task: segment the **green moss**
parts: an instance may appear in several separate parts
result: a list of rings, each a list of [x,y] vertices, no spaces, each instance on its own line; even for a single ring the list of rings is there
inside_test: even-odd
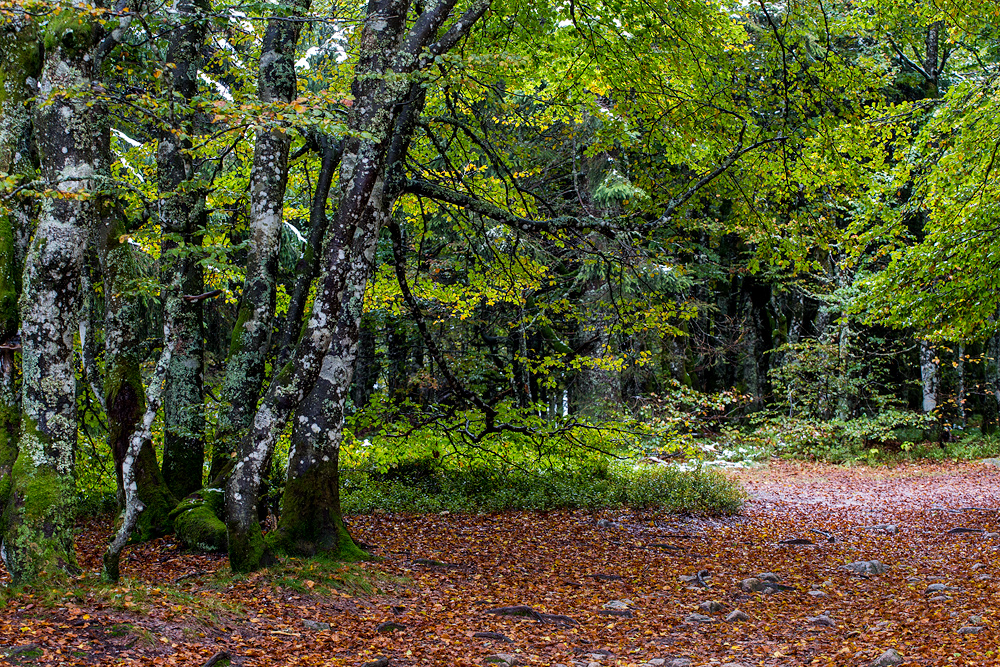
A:
[[[244,326],[252,314],[252,309],[245,307],[240,310],[237,321],[234,326],[229,349],[229,356],[233,357],[243,350],[243,338],[245,334]]]
[[[175,535],[188,548],[201,551],[213,552],[226,550],[228,543],[226,526],[212,511],[208,506],[201,502],[195,503],[185,500],[177,508],[185,508],[175,515],[174,523]]]
[[[235,573],[244,573],[253,571],[269,565],[271,560],[270,552],[266,545],[258,522],[254,522],[245,533],[234,532],[230,535],[229,546],[229,555],[231,570]]]
[[[46,50],[62,49],[66,55],[75,58],[83,57],[93,46],[93,27],[84,15],[74,10],[67,9],[57,13],[49,19],[44,32],[43,40]]]
[[[5,539],[7,546],[7,566],[15,583],[20,584],[39,579],[61,579],[68,573],[74,574],[79,571],[73,547],[73,524],[75,516],[75,482],[72,475],[62,475],[47,465],[35,465],[28,453],[22,450],[15,463],[12,477],[11,498],[4,513]]]

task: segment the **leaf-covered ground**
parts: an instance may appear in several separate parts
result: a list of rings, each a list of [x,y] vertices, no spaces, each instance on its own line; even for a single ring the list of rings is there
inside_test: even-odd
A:
[[[980,464],[924,464],[878,469],[773,463],[766,468],[736,472],[752,498],[741,516],[722,520],[684,519],[643,512],[570,512],[411,516],[381,514],[353,518],[350,526],[358,539],[377,548],[384,561],[361,566],[378,574],[372,595],[358,592],[357,568],[290,562],[276,570],[233,580],[226,575],[225,558],[183,553],[168,538],[129,550],[122,570],[133,579],[105,588],[89,573],[66,590],[11,594],[0,612],[0,642],[12,664],[157,664],[202,665],[221,650],[241,665],[361,665],[387,655],[390,665],[480,665],[492,654],[509,654],[520,664],[642,665],[653,659],[689,658],[692,665],[867,665],[892,647],[911,665],[997,665],[1000,600],[997,560],[1000,495],[996,468]],[[99,521],[86,524],[78,540],[84,566],[93,573],[108,530]],[[763,572],[776,574],[780,590],[766,593],[741,591],[741,582]],[[841,567],[847,563],[874,560],[890,567],[884,574],[858,575]],[[537,618],[486,613],[492,609],[523,605],[538,613]],[[727,622],[723,619],[737,609],[749,620]],[[712,600],[721,604],[721,612],[697,606]],[[330,629],[309,629],[304,621],[330,624]]]

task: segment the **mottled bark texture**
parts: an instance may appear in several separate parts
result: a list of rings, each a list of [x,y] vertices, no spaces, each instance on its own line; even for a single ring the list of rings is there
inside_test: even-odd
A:
[[[69,7],[49,16],[44,36],[45,56],[39,84],[39,98],[34,117],[36,138],[45,188],[52,193],[43,200],[37,229],[26,260],[21,308],[22,336],[22,430],[10,499],[5,510],[2,555],[14,582],[21,583],[40,576],[77,571],[72,536],[74,505],[73,450],[77,435],[73,344],[80,304],[80,283],[88,237],[98,217],[98,191],[102,174],[107,168],[107,118],[91,95],[94,60],[95,27],[83,16]]]
[[[124,500],[119,527],[109,543],[103,558],[102,579],[109,582],[117,582],[120,577],[120,554],[136,528],[146,506],[139,497],[137,475],[141,452],[148,448],[151,440],[152,426],[163,395],[172,355],[172,345],[166,345],[156,366],[150,384],[149,400],[144,413],[141,426],[130,435],[122,465],[122,478],[124,490]],[[166,313],[164,327],[164,340],[177,342],[177,338],[171,335],[170,327],[180,314],[178,309]],[[174,282],[174,292],[181,281]]]
[[[310,233],[302,255],[297,264],[295,274],[297,278],[290,300],[278,347],[277,360],[278,368],[286,363],[292,352],[301,328],[310,286],[319,272],[322,246],[328,227],[328,218],[326,211],[331,185],[342,155],[342,143],[324,135],[317,134],[312,139],[321,155],[321,163],[310,211]]]
[[[135,283],[141,275],[136,249],[129,242],[121,243],[121,237],[125,230],[121,226],[109,224],[102,230],[101,259],[105,299],[105,380],[104,385],[109,447],[114,457],[120,502],[124,507],[127,494],[123,474],[129,443],[146,405],[145,387],[142,381],[139,352],[142,340],[142,307]],[[145,507],[138,520],[138,536],[142,541],[171,532],[172,523],[169,517],[177,502],[163,478],[152,442],[147,439],[134,458],[131,476],[136,486],[137,497]]]
[[[236,445],[248,427],[253,417],[264,381],[265,363],[270,346],[276,300],[276,274],[285,191],[287,182],[290,136],[283,127],[264,128],[256,133],[250,183],[250,241],[245,278],[237,321],[232,334],[222,394],[222,409],[216,434],[210,476],[214,480],[232,460]],[[273,19],[267,25],[261,52],[258,94],[263,103],[287,103],[296,97],[297,83],[295,70],[296,48],[303,23],[294,19],[304,16],[309,10],[311,0],[293,0],[283,6],[293,20]]]
[[[0,20],[0,61],[0,175],[18,176],[21,181],[31,178],[37,166],[33,148],[31,111],[35,91],[32,84],[40,74],[41,54],[35,22],[26,16]],[[34,215],[31,200],[17,198],[0,206],[0,345],[12,345],[19,329],[18,299],[24,258],[23,239],[27,238]],[[7,506],[11,484],[11,474],[17,457],[20,426],[20,382],[15,367],[15,352],[10,349],[0,349],[0,508]]]
[[[406,145],[413,129],[410,123],[398,123],[400,113],[408,107],[420,85],[418,72],[462,38],[488,7],[488,0],[476,4],[439,36],[442,25],[451,15],[455,3],[445,1],[426,6],[408,29],[405,20],[410,8],[406,0],[376,0],[370,3],[359,41],[360,55],[351,92],[354,100],[348,122],[352,137],[346,140],[340,174],[339,205],[328,234],[312,312],[290,362],[274,378],[246,436],[241,439],[235,465],[227,483],[227,519],[231,568],[237,572],[258,568],[268,557],[256,512],[257,495],[263,469],[291,412],[299,408],[317,383],[324,361],[336,335],[343,305],[363,291],[369,276],[350,276],[355,256],[371,254],[386,211],[391,210],[392,196],[387,196],[385,180],[392,170],[390,145]],[[345,331],[338,348],[347,351],[357,342]],[[351,373],[330,374],[330,378],[349,378]],[[322,429],[318,424],[303,423],[305,429]],[[340,432],[331,439],[339,442]]]
[[[198,92],[198,66],[207,28],[207,3],[185,1],[177,2],[178,25],[170,34],[163,77],[167,96],[168,125],[161,133],[157,154],[158,177],[160,187],[159,214],[163,236],[161,258],[164,286],[180,281],[180,291],[165,290],[163,304],[176,317],[170,332],[174,339],[163,343],[173,349],[164,391],[164,416],[163,475],[174,495],[182,497],[201,488],[204,462],[205,430],[203,385],[204,361],[203,301],[183,301],[182,294],[200,294],[204,292],[203,272],[197,256],[201,243],[200,231],[205,227],[205,192],[197,177],[190,151],[196,115],[190,104]]]

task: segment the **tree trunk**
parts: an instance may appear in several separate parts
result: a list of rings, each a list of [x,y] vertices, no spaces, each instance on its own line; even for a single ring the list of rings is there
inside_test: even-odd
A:
[[[177,6],[178,25],[170,34],[164,70],[165,87],[168,97],[170,127],[162,132],[158,147],[157,164],[160,189],[159,212],[162,232],[161,265],[163,286],[174,284],[180,278],[180,290],[163,290],[164,310],[176,313],[175,321],[169,330],[174,339],[163,344],[173,348],[164,389],[164,414],[163,475],[175,497],[183,497],[201,488],[204,462],[205,432],[203,381],[204,367],[203,301],[184,301],[182,294],[200,294],[204,292],[203,272],[195,254],[201,244],[200,231],[205,225],[205,192],[198,182],[190,154],[191,138],[195,133],[195,112],[190,105],[198,90],[199,52],[205,39],[207,3],[182,1]]]
[[[370,276],[351,275],[359,257],[371,267],[378,231],[393,203],[392,191],[398,191],[388,178],[393,169],[401,170],[404,153],[391,150],[394,144],[408,145],[413,126],[406,123],[397,124],[397,115],[414,104],[414,92],[422,88],[411,74],[430,65],[434,54],[446,52],[463,36],[489,6],[486,0],[474,5],[435,42],[438,31],[454,6],[447,0],[428,7],[407,32],[404,24],[410,8],[405,0],[376,0],[371,3],[359,37],[362,54],[356,66],[352,93],[354,101],[348,123],[351,134],[345,145],[340,177],[340,202],[324,250],[323,273],[318,282],[312,311],[291,361],[276,374],[247,434],[242,438],[235,465],[226,485],[230,564],[235,573],[260,567],[268,558],[256,512],[257,495],[264,466],[290,414],[300,406],[315,385],[340,321],[342,305],[360,298]],[[335,349],[348,350],[355,342],[346,331]],[[340,431],[326,434],[339,445]],[[314,424],[304,423],[311,431]]]
[[[28,79],[37,79],[40,73],[40,51],[36,24],[26,16],[0,24],[0,150],[0,172],[25,180],[31,178],[36,168],[33,149],[31,109],[34,92],[28,84]],[[21,289],[21,277],[25,252],[21,245],[30,234],[35,207],[29,199],[16,198],[0,209],[0,345],[15,346],[19,327],[18,301]],[[0,508],[6,507],[9,499],[10,477],[17,457],[21,415],[20,376],[15,367],[15,351],[3,348],[0,352]]]
[[[937,406],[937,393],[939,381],[937,354],[928,340],[919,340],[920,356],[920,367],[922,386],[922,409],[925,414],[931,414]]]
[[[105,300],[105,380],[104,385],[108,432],[107,441],[114,458],[120,498],[123,506],[126,498],[124,467],[130,439],[138,424],[146,403],[139,353],[142,336],[142,305],[133,283],[141,275],[135,249],[119,240],[125,230],[118,226],[105,230],[101,253]],[[169,533],[173,527],[168,515],[178,502],[165,482],[151,441],[145,440],[141,449],[134,457],[134,470],[130,473],[136,485],[136,496],[146,508],[138,518],[139,539],[144,540]]]
[[[35,130],[45,188],[58,194],[43,199],[38,227],[26,260],[22,309],[22,432],[10,498],[4,515],[6,526],[2,554],[15,584],[46,574],[78,571],[73,545],[75,482],[73,472],[73,453],[77,436],[75,389],[74,337],[81,303],[80,286],[88,237],[98,217],[97,179],[107,168],[107,116],[91,97],[96,27],[69,8],[49,18],[45,39],[48,48],[39,83],[39,101],[35,115]]]
[[[265,362],[269,351],[276,300],[276,274],[285,191],[287,182],[290,136],[282,127],[261,130],[256,133],[250,183],[250,221],[251,237],[245,278],[237,321],[232,334],[222,393],[222,409],[215,438],[210,477],[215,479],[232,460],[235,446],[251,423],[264,381]],[[284,6],[288,16],[270,20],[266,29],[259,63],[258,95],[262,102],[290,102],[295,98],[297,87],[295,68],[296,48],[303,23],[297,20],[309,10],[311,0],[294,0]]]

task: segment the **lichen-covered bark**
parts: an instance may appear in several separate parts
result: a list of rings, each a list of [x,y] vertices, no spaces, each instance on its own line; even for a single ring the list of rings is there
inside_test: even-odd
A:
[[[18,301],[26,240],[32,225],[34,207],[31,200],[16,198],[0,208],[0,344],[7,348],[0,350],[0,508],[7,506],[11,484],[11,476],[17,455],[20,426],[20,381],[15,366],[16,335],[19,329]],[[36,167],[33,146],[31,114],[34,90],[29,82],[37,79],[40,72],[40,47],[35,23],[29,16],[5,18],[0,17],[0,139],[0,173],[27,179],[32,176]]]
[[[141,274],[135,247],[119,241],[124,230],[119,226],[108,225],[103,231],[101,259],[105,298],[105,376],[104,386],[108,433],[107,440],[115,462],[120,501],[124,506],[125,494],[123,472],[129,441],[137,426],[146,406],[145,388],[142,380],[139,353],[141,338],[142,307],[134,282]],[[170,532],[172,525],[169,515],[177,503],[162,475],[152,442],[147,440],[134,460],[134,476],[137,496],[146,508],[139,516],[137,527],[138,539],[150,539]]]
[[[356,257],[362,256],[370,263],[378,230],[391,206],[403,155],[413,130],[412,122],[398,122],[400,114],[413,112],[419,84],[412,75],[428,65],[436,54],[449,50],[488,8],[488,0],[477,3],[438,37],[439,30],[450,16],[455,3],[445,0],[426,7],[408,30],[405,21],[410,6],[406,0],[376,0],[370,3],[359,41],[361,55],[355,69],[352,91],[354,101],[348,123],[351,130],[364,131],[368,135],[353,134],[345,143],[340,175],[340,195],[337,213],[330,226],[311,316],[306,324],[291,361],[283,367],[272,382],[247,434],[242,438],[234,467],[226,483],[230,565],[236,573],[260,567],[268,555],[256,514],[257,494],[264,466],[291,412],[299,407],[313,389],[321,372],[323,362],[336,336],[343,303],[351,303],[352,292],[363,291],[369,276],[350,276]],[[346,331],[336,344],[345,351],[357,342]]]
[[[174,495],[181,497],[201,488],[204,462],[205,430],[203,385],[204,363],[203,301],[183,301],[182,294],[200,294],[205,291],[203,273],[196,254],[201,243],[199,231],[205,227],[205,191],[198,181],[190,151],[196,115],[190,104],[198,92],[198,66],[207,28],[207,2],[182,1],[177,4],[178,26],[170,33],[164,78],[168,100],[169,127],[162,131],[158,147],[157,164],[160,190],[159,211],[162,232],[161,261],[164,285],[170,285],[180,278],[181,290],[174,292],[164,290],[164,307],[176,315],[170,330],[175,339],[164,343],[174,349],[166,379],[164,405],[163,475]]]
[[[348,560],[366,555],[354,545],[342,522],[339,492],[339,454],[343,431],[345,407],[357,354],[365,285],[371,272],[377,225],[368,225],[365,235],[357,237],[343,300],[335,332],[313,387],[296,411],[293,419],[292,442],[278,528],[268,542],[276,551],[307,556],[322,552]]]
[[[140,427],[130,434],[128,444],[122,464],[122,479],[124,490],[124,499],[121,522],[103,557],[102,580],[113,582],[119,581],[120,576],[120,553],[132,535],[145,506],[138,496],[137,471],[137,464],[140,454],[150,441],[153,422],[160,405],[173,350],[169,343],[164,348],[154,370],[150,385],[149,399]],[[171,335],[170,329],[177,316],[177,310],[166,312],[164,327],[164,340],[177,341]],[[176,280],[173,286],[174,291],[178,288],[180,280]]]
[[[310,232],[303,254],[296,267],[296,283],[290,298],[287,314],[282,330],[277,352],[277,366],[283,365],[290,356],[301,328],[310,285],[314,281],[319,270],[322,244],[328,227],[328,218],[326,208],[332,182],[342,155],[342,143],[318,134],[313,138],[321,154],[321,163],[310,211]]]
[[[265,128],[256,133],[250,183],[250,241],[245,279],[237,322],[232,334],[222,394],[222,408],[215,440],[210,476],[214,479],[231,460],[236,443],[248,427],[255,411],[264,381],[265,363],[270,345],[276,298],[275,280],[287,176],[290,135],[282,128]],[[258,94],[262,102],[289,102],[295,98],[297,87],[295,68],[296,48],[303,23],[294,19],[305,15],[310,6],[310,0],[293,0],[284,5],[292,20],[273,19],[268,23],[261,51]]]
[[[2,555],[14,582],[24,582],[39,576],[77,570],[72,538],[74,511],[73,449],[77,435],[73,346],[80,306],[80,288],[84,251],[98,215],[98,198],[94,196],[101,174],[106,170],[107,138],[106,116],[90,95],[94,62],[94,28],[72,9],[66,8],[49,17],[44,36],[46,54],[41,74],[34,123],[43,181],[51,194],[43,200],[38,226],[26,260],[21,308],[22,354],[22,431],[9,502],[5,510]]]

